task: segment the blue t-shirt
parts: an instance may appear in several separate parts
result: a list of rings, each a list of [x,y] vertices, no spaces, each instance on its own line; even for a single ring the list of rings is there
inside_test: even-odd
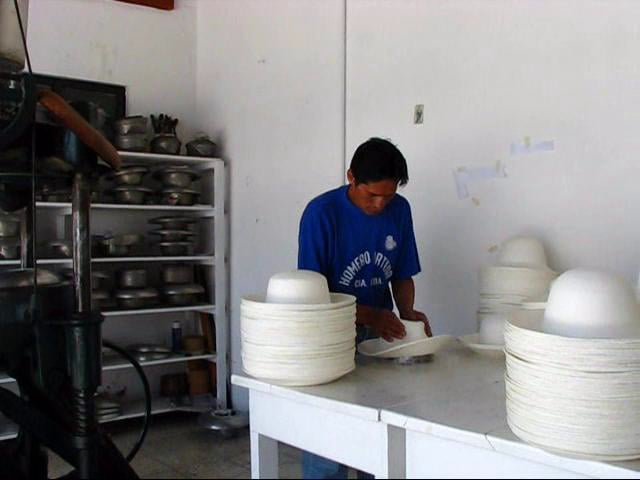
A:
[[[409,279],[421,271],[420,267],[409,201],[397,194],[379,215],[367,215],[352,202],[347,195],[349,184],[316,197],[307,206],[300,221],[298,268],[316,271],[327,277],[330,291],[355,295],[359,304],[392,310],[393,303],[389,285],[390,281]]]

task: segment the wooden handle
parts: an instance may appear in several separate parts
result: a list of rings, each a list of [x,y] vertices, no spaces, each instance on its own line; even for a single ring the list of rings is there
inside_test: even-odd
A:
[[[82,142],[91,149],[108,164],[114,169],[119,169],[122,163],[119,154],[113,145],[97,130],[92,126],[59,95],[50,91],[43,91],[38,94],[38,102],[45,108],[65,127],[75,133]]]

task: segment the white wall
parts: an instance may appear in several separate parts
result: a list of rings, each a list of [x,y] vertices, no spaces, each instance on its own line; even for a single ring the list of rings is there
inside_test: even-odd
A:
[[[268,279],[274,272],[296,268],[298,222],[304,206],[312,197],[340,184],[343,178],[344,0],[233,0],[199,2],[197,76],[198,122],[220,142],[230,169],[231,275],[231,305],[233,372],[241,371],[239,328],[239,302],[242,295],[265,291]],[[247,408],[246,395],[235,391],[234,404],[236,408]]]
[[[196,18],[197,4],[191,0],[178,0],[174,11],[169,12],[107,0],[31,0],[29,11],[28,40],[33,68],[36,72],[126,85],[128,97],[128,111],[132,114],[166,113],[180,119],[179,132],[184,144],[197,129],[195,123],[195,92]]]
[[[415,0],[348,0],[347,20],[347,152],[372,134],[391,138],[408,157],[411,180],[404,192],[412,203],[423,268],[417,284],[418,305],[430,314],[436,332],[471,333],[475,328],[474,312],[477,304],[476,272],[480,266],[494,260],[487,250],[507,237],[524,232],[539,235],[546,242],[553,267],[562,270],[579,266],[600,267],[617,271],[631,281],[638,272],[640,227],[634,207],[640,203],[638,152],[640,148],[640,70],[637,63],[640,56],[640,2],[629,0],[454,0],[431,2]],[[479,203],[457,199],[452,172],[455,167],[493,166],[500,159],[508,164],[508,178],[470,186]],[[510,157],[509,144],[522,141],[526,135],[535,140],[556,140],[556,152]],[[425,104],[425,125],[412,125],[414,104]]]

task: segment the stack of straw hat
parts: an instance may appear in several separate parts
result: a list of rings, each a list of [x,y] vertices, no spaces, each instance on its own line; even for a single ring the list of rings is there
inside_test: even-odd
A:
[[[354,296],[329,293],[326,278],[315,272],[300,270],[276,274],[270,279],[266,295],[252,295],[244,297],[241,302],[241,328],[243,368],[246,373],[278,385],[295,386],[306,386],[332,382],[355,369],[356,306]]]
[[[498,254],[497,265],[483,267],[480,271],[479,277],[480,289],[480,302],[477,316],[479,333],[477,337],[477,343],[500,347],[504,345],[504,325],[507,319],[509,312],[522,307],[524,302],[534,306],[536,302],[542,302],[546,301],[550,285],[558,275],[548,267],[546,254],[543,245],[537,238],[518,236],[510,239],[502,243]]]
[[[617,276],[603,272],[578,269],[563,274],[553,283],[546,311],[520,311],[512,313],[505,329],[507,417],[511,430],[524,441],[557,453],[580,458],[605,461],[618,461],[640,458],[640,309],[632,288]]]

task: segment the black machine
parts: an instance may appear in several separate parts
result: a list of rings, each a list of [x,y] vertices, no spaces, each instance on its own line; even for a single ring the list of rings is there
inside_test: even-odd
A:
[[[140,365],[125,352],[113,345],[105,344],[131,361],[141,377],[147,396],[147,417],[140,439],[126,459],[98,425],[95,403],[95,394],[101,382],[102,316],[91,310],[91,241],[89,215],[92,186],[100,173],[120,166],[118,153],[91,122],[96,106],[86,101],[70,104],[52,91],[37,91],[34,76],[15,67],[15,63],[0,61],[0,210],[20,217],[20,268],[0,270],[0,368],[17,380],[19,394],[0,387],[0,411],[21,428],[16,442],[0,444],[0,478],[48,478],[47,448],[56,453],[74,468],[68,478],[138,478],[128,463],[138,451],[145,436],[150,412],[149,387]],[[73,280],[69,283],[53,272],[39,268],[35,259],[36,222],[35,199],[37,190],[44,185],[65,185],[72,190]],[[13,1],[15,17],[20,24],[22,42],[27,50],[17,0],[2,0],[5,4]]]

